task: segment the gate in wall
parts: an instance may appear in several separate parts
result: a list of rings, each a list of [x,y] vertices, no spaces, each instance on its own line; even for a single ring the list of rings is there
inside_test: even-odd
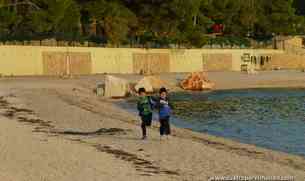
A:
[[[133,73],[155,74],[164,73],[168,73],[170,70],[170,59],[169,54],[165,53],[134,53],[133,56]]]
[[[84,75],[91,74],[92,72],[92,66],[91,55],[90,53],[72,52],[44,52],[42,53],[43,61],[43,74],[46,75],[71,75],[69,74],[76,75]]]

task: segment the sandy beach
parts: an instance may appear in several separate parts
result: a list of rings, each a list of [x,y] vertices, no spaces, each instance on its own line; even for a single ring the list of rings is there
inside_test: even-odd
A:
[[[47,77],[14,77],[0,78],[0,180],[7,181],[84,181],[124,180],[137,181],[204,181],[213,176],[294,176],[296,181],[302,181],[305,177],[305,159],[299,156],[291,155],[208,135],[173,127],[173,135],[169,140],[159,141],[158,123],[154,121],[154,127],[149,130],[149,140],[141,141],[140,121],[137,116],[118,107],[111,100],[96,96],[93,90],[97,84],[104,82],[104,75],[94,75],[96,76],[75,77],[71,79],[63,79]],[[262,72],[257,75],[250,75],[232,72],[215,72],[209,73],[209,78],[216,83],[216,90],[231,89],[273,87],[292,87],[305,88],[305,73],[294,71],[279,71],[275,72]],[[176,84],[187,74],[167,74],[160,77],[168,82],[172,91],[180,91]],[[135,83],[142,76],[130,75],[117,75]]]

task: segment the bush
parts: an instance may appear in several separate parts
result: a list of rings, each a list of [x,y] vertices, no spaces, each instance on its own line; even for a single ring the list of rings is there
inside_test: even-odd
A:
[[[220,37],[212,38],[209,39],[209,44],[212,45],[219,45],[223,46],[224,45],[237,46],[241,46],[250,47],[251,44],[249,40],[245,38],[241,37],[225,36],[224,37]]]
[[[189,35],[188,39],[191,45],[195,46],[197,48],[201,48],[205,45],[209,43],[209,39],[211,39],[200,31],[195,31]]]

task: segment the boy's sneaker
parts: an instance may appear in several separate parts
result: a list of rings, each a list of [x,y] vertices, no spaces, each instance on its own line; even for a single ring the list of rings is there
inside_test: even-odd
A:
[[[168,140],[170,140],[172,138],[171,135],[167,135],[166,138]]]
[[[166,137],[162,135],[161,137],[160,135],[160,141],[163,141],[165,138]]]
[[[143,136],[142,139],[143,140],[147,140],[147,136]]]

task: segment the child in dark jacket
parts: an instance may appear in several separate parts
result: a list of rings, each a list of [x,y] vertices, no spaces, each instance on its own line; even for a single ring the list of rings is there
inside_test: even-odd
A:
[[[160,130],[160,136],[161,140],[163,136],[168,136],[171,134],[170,125],[170,119],[171,111],[173,107],[169,100],[168,95],[166,88],[161,88],[159,92],[159,96],[160,96],[156,103],[156,107],[158,108],[159,112]]]
[[[153,102],[151,98],[151,97],[148,96],[147,97],[145,88],[140,88],[138,92],[139,94],[139,98],[137,104],[137,108],[139,112],[139,116],[140,116],[142,121],[141,125],[143,137],[142,138],[143,140],[147,139],[147,135],[146,128],[147,126],[150,127],[152,123],[152,112]]]

